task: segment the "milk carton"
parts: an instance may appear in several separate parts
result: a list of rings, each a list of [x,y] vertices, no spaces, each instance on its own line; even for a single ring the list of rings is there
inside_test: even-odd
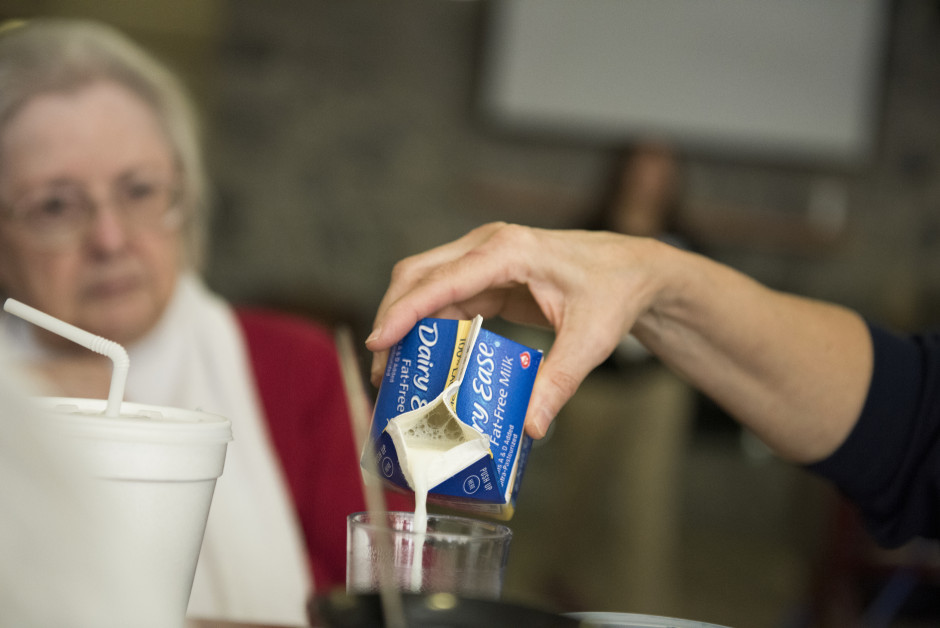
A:
[[[532,441],[522,427],[542,353],[483,329],[481,316],[471,321],[428,318],[421,320],[400,342],[391,348],[376,402],[370,434],[363,456],[373,455],[384,482],[420,493],[427,489],[429,502],[509,520]]]

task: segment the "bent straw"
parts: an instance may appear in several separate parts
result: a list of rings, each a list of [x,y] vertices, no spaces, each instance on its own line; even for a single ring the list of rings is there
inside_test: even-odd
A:
[[[4,310],[35,325],[74,342],[82,346],[111,359],[113,367],[105,415],[111,417],[119,416],[124,393],[129,365],[129,357],[124,347],[115,342],[93,334],[22,303],[9,297],[4,304]]]

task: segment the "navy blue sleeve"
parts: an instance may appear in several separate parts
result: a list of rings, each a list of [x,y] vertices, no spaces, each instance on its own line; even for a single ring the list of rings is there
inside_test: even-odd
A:
[[[869,532],[884,547],[896,547],[917,536],[933,538],[940,536],[940,334],[925,334],[901,338],[873,325],[869,325],[874,351],[874,370],[866,401],[857,423],[844,443],[827,459],[808,466],[809,470],[831,480],[845,496],[858,506]]]

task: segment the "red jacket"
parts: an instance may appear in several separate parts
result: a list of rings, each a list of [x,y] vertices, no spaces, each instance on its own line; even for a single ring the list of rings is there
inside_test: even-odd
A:
[[[336,349],[330,332],[305,319],[264,310],[239,309],[236,313],[246,338],[251,364],[269,431],[298,515],[307,550],[309,564],[317,592],[321,594],[337,587],[345,587],[346,536],[346,515],[365,510],[360,471]],[[413,496],[387,493],[389,510],[414,510]]]

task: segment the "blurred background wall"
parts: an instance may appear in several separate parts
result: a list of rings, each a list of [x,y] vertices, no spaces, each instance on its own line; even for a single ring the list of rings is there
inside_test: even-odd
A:
[[[396,260],[454,238],[485,221],[502,220],[546,227],[584,227],[606,199],[622,153],[646,135],[561,132],[497,124],[481,107],[487,54],[498,2],[439,0],[174,0],[127,2],[116,0],[2,0],[0,18],[49,14],[95,16],[121,27],[183,74],[201,106],[216,197],[208,278],[213,287],[234,301],[276,305],[330,322],[344,320],[365,335]],[[564,609],[621,610],[683,616],[737,626],[799,625],[818,589],[812,586],[828,545],[835,498],[800,471],[769,459],[716,410],[673,381],[671,394],[642,412],[651,417],[667,408],[678,423],[661,454],[645,452],[666,465],[639,463],[614,478],[579,475],[583,460],[556,437],[536,448],[521,499],[506,595]],[[678,196],[686,231],[697,249],[778,288],[834,300],[902,330],[936,323],[940,315],[940,3],[934,0],[896,0],[886,3],[880,21],[885,47],[872,56],[873,151],[854,164],[674,142],[682,177]],[[660,504],[671,536],[656,560],[670,563],[666,572],[626,576],[622,587],[591,586],[601,599],[573,590],[564,573],[577,569],[580,580],[603,579],[605,566],[538,565],[559,577],[537,586],[524,563],[544,546],[622,526],[626,513],[646,509],[650,492],[669,498]],[[578,512],[555,510],[557,461],[567,469],[570,494],[591,503],[591,486],[635,482],[619,502],[597,507],[583,530],[552,530],[551,519]],[[631,407],[622,387],[609,390],[601,376],[574,407],[580,416]],[[615,463],[642,434],[618,433],[618,447],[604,453]],[[644,591],[642,581],[670,585]],[[635,557],[628,548],[618,559],[628,563]]]
[[[167,0],[128,3],[117,0],[4,0],[0,8],[4,17],[55,14],[99,16],[123,28],[181,71],[202,106],[217,199],[209,279],[223,293],[240,300],[277,300],[346,313],[368,322],[395,260],[457,236],[481,222],[498,219],[551,227],[583,225],[607,192],[615,156],[630,145],[629,137],[525,132],[491,122],[480,105],[482,66],[494,3],[483,1],[426,0],[279,1],[262,4],[245,0]],[[931,0],[894,0],[885,11],[886,50],[875,58],[876,151],[860,163],[849,166],[763,154],[677,145],[684,165],[683,199],[700,223],[718,206],[739,208],[747,216],[702,240],[702,249],[779,287],[835,299],[904,327],[933,318],[937,279],[930,270],[938,233],[938,120],[937,3]],[[828,202],[832,213],[819,222],[813,211]],[[779,226],[778,233],[767,233],[766,224]]]

